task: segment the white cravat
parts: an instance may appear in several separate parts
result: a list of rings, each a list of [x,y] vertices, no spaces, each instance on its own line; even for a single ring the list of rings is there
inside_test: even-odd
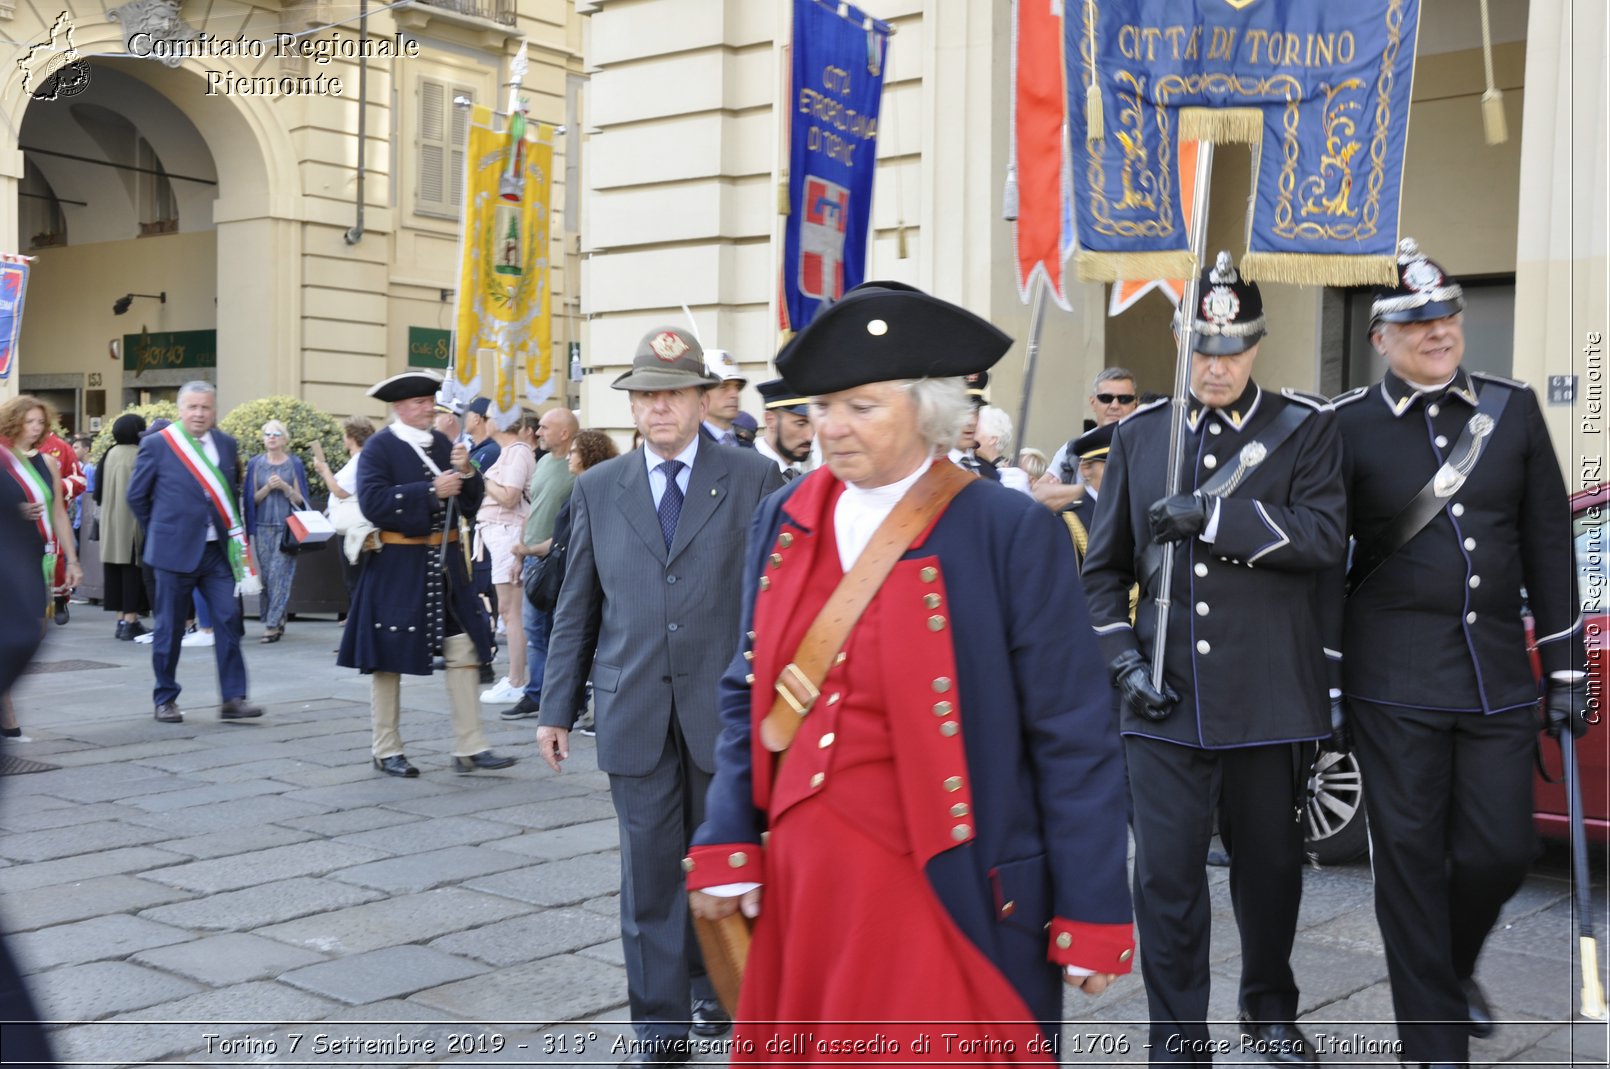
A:
[[[847,484],[835,507],[834,521],[838,552],[843,570],[848,572],[865,549],[878,527],[904,495],[927,470],[933,459],[924,460],[911,474],[894,483],[870,489],[863,489]]]

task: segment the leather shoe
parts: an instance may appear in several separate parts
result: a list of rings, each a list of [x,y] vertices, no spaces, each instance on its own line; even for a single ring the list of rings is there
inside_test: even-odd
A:
[[[169,701],[156,706],[154,716],[157,721],[165,723],[183,723],[183,716],[176,702]]]
[[[1469,1033],[1476,1038],[1487,1038],[1493,1035],[1496,1030],[1496,1024],[1490,1007],[1481,988],[1471,976],[1458,981],[1467,1002],[1468,1014],[1470,1020]]]
[[[697,1036],[710,1038],[722,1036],[731,1028],[731,1017],[716,999],[695,999],[692,1004],[690,1032]]]
[[[263,708],[248,704],[245,699],[234,699],[223,703],[220,709],[220,720],[236,720],[258,718],[263,715]]]
[[[513,757],[499,756],[488,750],[469,756],[454,756],[454,767],[459,774],[466,774],[481,770],[495,770],[507,768],[514,765],[518,759]]]
[[[1244,1014],[1240,1019],[1241,1033],[1251,1041],[1243,1043],[1242,1050],[1260,1055],[1269,1062],[1284,1065],[1318,1065],[1318,1059],[1306,1036],[1291,1023],[1252,1022]]]
[[[405,778],[416,778],[419,774],[418,769],[410,764],[404,755],[397,754],[382,758],[373,758],[373,763],[375,768],[390,775]]]

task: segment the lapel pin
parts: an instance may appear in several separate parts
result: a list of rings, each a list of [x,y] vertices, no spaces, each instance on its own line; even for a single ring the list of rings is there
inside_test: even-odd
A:
[[[713,487],[710,491],[710,496],[714,497],[718,496],[718,491]]]

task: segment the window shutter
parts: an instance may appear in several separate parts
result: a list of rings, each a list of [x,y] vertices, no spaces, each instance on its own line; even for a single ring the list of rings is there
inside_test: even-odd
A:
[[[419,163],[416,199],[419,208],[441,210],[447,202],[445,183],[446,146],[445,142],[444,105],[445,88],[444,84],[422,77],[419,82],[419,110],[417,143]]]
[[[450,186],[443,199],[455,208],[462,205],[465,181],[465,156],[472,108],[452,105],[451,139],[448,145],[450,164],[447,177]],[[474,97],[473,91],[463,87],[455,89],[455,96],[462,96],[473,101]]]

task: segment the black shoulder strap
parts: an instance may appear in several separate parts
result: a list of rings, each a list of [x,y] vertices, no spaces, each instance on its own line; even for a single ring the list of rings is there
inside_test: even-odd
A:
[[[1477,410],[1471,417],[1444,463],[1422,489],[1381,531],[1372,542],[1356,545],[1347,579],[1348,593],[1356,590],[1392,555],[1420,533],[1443,508],[1446,501],[1461,488],[1481,457],[1487,441],[1495,431],[1512,392],[1510,387],[1491,383],[1481,393]]]
[[[1300,404],[1288,404],[1283,411],[1272,420],[1257,437],[1243,445],[1234,465],[1222,469],[1200,488],[1200,492],[1214,497],[1226,497],[1233,493],[1257,467],[1261,465],[1283,445],[1313,410]]]

